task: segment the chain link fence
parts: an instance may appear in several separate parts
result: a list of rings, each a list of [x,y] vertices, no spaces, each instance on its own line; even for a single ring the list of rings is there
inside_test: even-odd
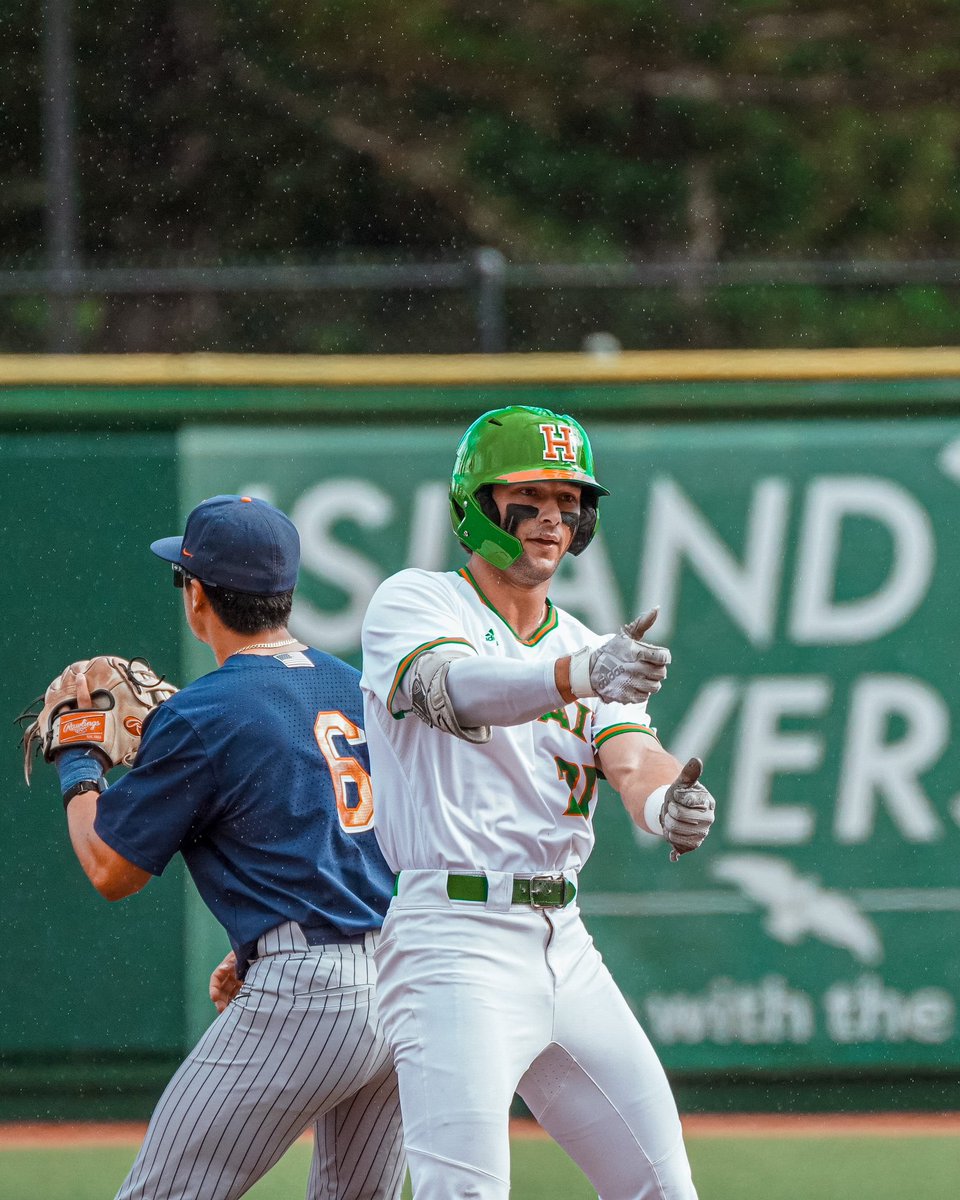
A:
[[[433,262],[340,261],[311,265],[187,266],[17,270],[0,271],[0,351],[316,353],[484,353],[583,350],[614,354],[618,349],[956,344],[960,339],[960,262],[949,260],[889,261],[734,261],[728,262],[510,263],[497,249],[482,247],[461,259]]]

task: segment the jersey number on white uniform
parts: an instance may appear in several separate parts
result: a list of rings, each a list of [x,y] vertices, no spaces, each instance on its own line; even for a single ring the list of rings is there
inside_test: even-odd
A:
[[[596,788],[599,770],[589,765],[572,763],[555,756],[558,778],[567,784],[569,791],[568,803],[564,815],[571,816],[590,817],[590,806]],[[576,790],[581,778],[582,773],[583,785],[580,797],[576,796]]]
[[[315,721],[314,732],[319,748],[327,763],[334,789],[339,820],[342,828],[349,833],[358,833],[372,828],[374,821],[372,788],[369,774],[355,757],[339,755],[333,739],[337,735],[353,746],[365,744],[364,732],[340,711],[319,712]]]

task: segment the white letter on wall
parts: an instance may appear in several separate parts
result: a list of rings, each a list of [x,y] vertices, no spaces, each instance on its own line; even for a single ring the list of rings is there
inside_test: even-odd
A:
[[[414,493],[410,520],[409,539],[406,566],[433,571],[444,571],[452,540],[448,497],[449,485],[444,482],[427,482],[419,486]]]
[[[928,514],[911,495],[893,481],[872,477],[846,476],[815,479],[808,490],[800,537],[790,631],[795,643],[828,645],[869,642],[895,628],[911,614],[925,595],[934,568],[935,544]],[[889,576],[878,590],[868,596],[841,602],[835,601],[837,564],[843,520],[850,515],[864,516],[888,528],[893,540],[893,558]]]
[[[674,630],[682,564],[686,558],[701,580],[755,645],[768,646],[773,639],[786,530],[789,494],[786,481],[772,477],[758,482],[755,488],[747,522],[742,565],[703,516],[671,478],[657,478],[651,485],[645,549],[640,574],[638,612],[659,602],[662,609],[655,629],[657,637],[666,637]]]
[[[728,800],[728,835],[731,843],[753,845],[803,844],[813,834],[816,813],[808,806],[771,804],[772,781],[775,775],[813,771],[822,763],[824,750],[821,737],[811,732],[784,732],[779,727],[782,716],[816,716],[822,714],[830,702],[832,691],[830,681],[823,677],[784,677],[756,679],[750,683],[742,705],[739,742],[736,748]]]
[[[834,830],[839,843],[864,843],[874,831],[878,798],[884,797],[889,815],[908,841],[929,842],[942,835],[942,825],[917,777],[936,763],[949,742],[950,716],[943,698],[932,688],[918,680],[898,675],[869,675],[859,679],[852,691],[844,760],[840,777]],[[890,717],[896,715],[904,721],[907,729],[898,741],[886,741]]]
[[[384,491],[361,479],[337,478],[318,484],[303,494],[294,506],[291,516],[301,535],[302,566],[348,596],[347,606],[336,611],[320,610],[302,597],[295,598],[291,629],[314,646],[332,652],[347,652],[359,647],[361,624],[369,602],[383,575],[381,567],[333,538],[332,527],[339,521],[348,520],[367,528],[380,528],[387,524],[393,515],[392,501]]]

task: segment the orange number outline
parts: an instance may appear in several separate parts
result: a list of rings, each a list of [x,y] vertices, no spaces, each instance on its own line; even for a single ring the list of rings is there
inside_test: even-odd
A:
[[[595,792],[599,773],[597,768],[584,764],[571,763],[555,755],[558,779],[565,783],[569,789],[568,805],[563,815],[588,818],[590,813],[590,805]],[[575,796],[575,790],[582,774],[584,780],[582,793],[579,799]]]
[[[318,746],[327,764],[334,789],[339,822],[345,832],[353,834],[371,829],[374,823],[373,794],[370,777],[356,757],[339,754],[333,740],[338,735],[351,746],[364,745],[366,741],[363,731],[340,711],[323,711],[318,713],[314,727],[314,732]],[[350,783],[354,789],[355,801],[350,803]]]

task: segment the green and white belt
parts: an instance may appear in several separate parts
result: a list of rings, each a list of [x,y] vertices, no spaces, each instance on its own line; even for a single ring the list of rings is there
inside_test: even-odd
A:
[[[577,890],[575,883],[559,872],[526,877],[514,876],[510,903],[540,908],[563,908],[574,900]],[[464,874],[448,873],[446,884],[447,895],[452,900],[483,903],[488,899],[488,880],[484,874]],[[393,890],[396,896],[398,890],[399,876]]]

